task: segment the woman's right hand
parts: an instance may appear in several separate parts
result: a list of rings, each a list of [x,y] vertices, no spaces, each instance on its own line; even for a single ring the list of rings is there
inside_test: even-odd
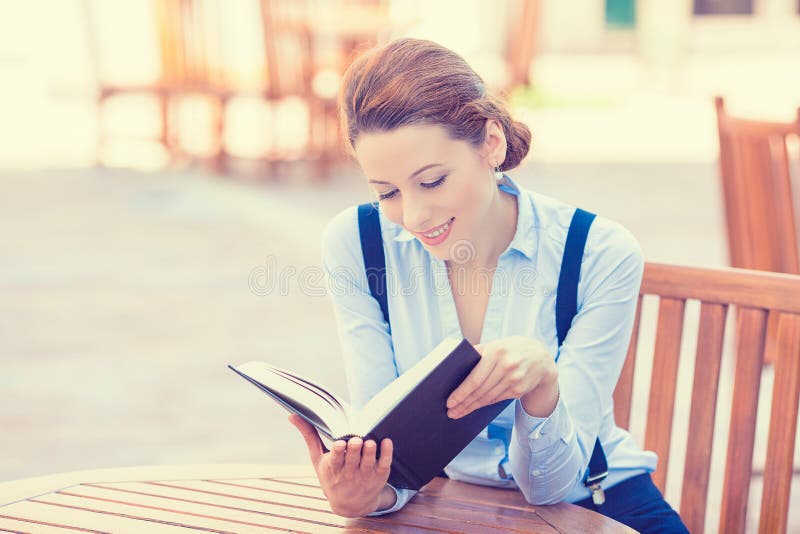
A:
[[[387,485],[392,459],[393,445],[389,438],[382,440],[380,457],[376,459],[376,443],[372,440],[363,441],[359,438],[352,438],[348,441],[338,440],[333,443],[331,451],[325,452],[319,436],[315,428],[300,416],[293,414],[288,419],[301,433],[305,441],[321,487],[334,513],[347,517],[359,517],[377,510],[389,508],[394,505],[396,497],[394,490]]]

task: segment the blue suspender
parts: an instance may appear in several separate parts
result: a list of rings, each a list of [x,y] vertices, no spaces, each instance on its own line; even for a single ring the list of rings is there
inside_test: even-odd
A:
[[[576,209],[568,231],[558,284],[556,302],[556,323],[559,347],[563,344],[573,319],[577,312],[577,292],[584,249],[589,230],[595,215],[580,209]],[[362,252],[368,283],[372,296],[378,301],[387,325],[390,325],[388,307],[385,259],[379,219],[378,202],[362,204],[358,206],[358,221]],[[598,484],[607,477],[607,461],[599,439],[597,439],[583,482],[592,492],[594,503],[601,505],[604,499],[602,490]],[[509,443],[508,429],[500,428],[489,424],[489,439],[504,437]]]
[[[362,252],[369,289],[373,297],[378,301],[387,325],[390,325],[388,307],[385,260],[378,208],[378,202],[362,204],[358,206],[358,221]]]
[[[581,266],[587,235],[596,215],[577,208],[572,219],[567,235],[558,284],[556,300],[556,325],[558,337],[559,348],[562,346],[574,318],[577,313],[577,297]],[[593,502],[597,505],[603,505],[604,497],[600,483],[606,478],[608,469],[606,457],[599,439],[597,439],[583,481],[584,485],[592,491]],[[557,362],[560,355],[560,350],[556,357]]]

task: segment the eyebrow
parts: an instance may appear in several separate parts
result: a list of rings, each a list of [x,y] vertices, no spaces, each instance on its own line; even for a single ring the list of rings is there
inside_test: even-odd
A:
[[[428,165],[424,166],[410,175],[409,180],[411,180],[424,171],[430,168],[443,165],[439,163],[428,164]],[[382,181],[378,180],[372,180],[372,179],[367,182],[370,183],[388,185],[394,185],[389,182]]]

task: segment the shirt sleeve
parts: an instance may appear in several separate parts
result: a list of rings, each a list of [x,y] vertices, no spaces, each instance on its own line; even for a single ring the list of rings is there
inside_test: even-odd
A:
[[[337,325],[337,332],[343,356],[345,371],[351,403],[354,408],[360,408],[398,376],[389,327],[378,304],[369,291],[358,231],[357,208],[349,208],[335,217],[327,226],[323,233],[321,249],[323,268],[327,292],[332,302]],[[393,488],[397,495],[397,501],[391,508],[374,512],[368,515],[379,515],[400,510],[416,492],[410,490]]]
[[[509,451],[509,462],[513,476],[528,502],[541,505],[561,502],[583,479],[603,420],[613,412],[612,396],[626,356],[633,324],[644,265],[642,252],[634,237],[619,225],[598,217],[591,229],[582,264],[578,300],[578,310],[568,334],[559,351],[559,399],[553,412],[546,418],[533,417],[526,413],[520,401],[516,402],[515,419]]]
[[[396,503],[391,507],[383,510],[379,510],[365,515],[369,516],[378,516],[394,512],[400,510],[417,492],[413,490],[398,488],[396,488],[390,484],[388,485],[395,491],[396,497]]]

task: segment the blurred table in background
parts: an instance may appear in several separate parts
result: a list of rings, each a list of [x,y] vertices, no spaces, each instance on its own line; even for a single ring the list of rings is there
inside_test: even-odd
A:
[[[280,163],[307,162],[311,176],[322,181],[330,175],[333,166],[346,160],[339,130],[336,101],[342,75],[358,53],[408,32],[422,15],[411,9],[399,15],[388,0],[259,0],[230,4],[217,0],[153,0],[149,3],[110,3],[99,0],[85,0],[85,12],[90,56],[95,72],[97,123],[96,163],[112,165],[119,147],[145,141],[160,152],[163,163],[199,162],[220,175],[228,173],[240,163],[257,162],[266,176],[275,176]],[[501,51],[494,51],[493,70],[503,75],[491,82],[506,93],[521,85],[528,85],[540,16],[540,0],[510,0],[498,14],[501,20],[491,28],[502,32]],[[133,135],[134,126],[121,127],[113,113],[126,110],[120,99],[141,95],[153,103],[151,112],[128,114],[127,122],[150,122],[148,133]],[[149,58],[144,74],[128,68],[134,52],[140,58]]]
[[[184,532],[188,529],[218,532],[260,532],[264,529],[319,533],[361,530],[373,532],[587,532],[634,532],[623,525],[594,512],[566,503],[541,507],[527,504],[520,492],[491,488],[436,478],[400,511],[383,517],[346,519],[332,513],[310,466],[284,465],[196,465],[192,466],[153,466],[67,473],[0,484],[0,530],[47,532],[63,532],[64,528],[86,532]]]

